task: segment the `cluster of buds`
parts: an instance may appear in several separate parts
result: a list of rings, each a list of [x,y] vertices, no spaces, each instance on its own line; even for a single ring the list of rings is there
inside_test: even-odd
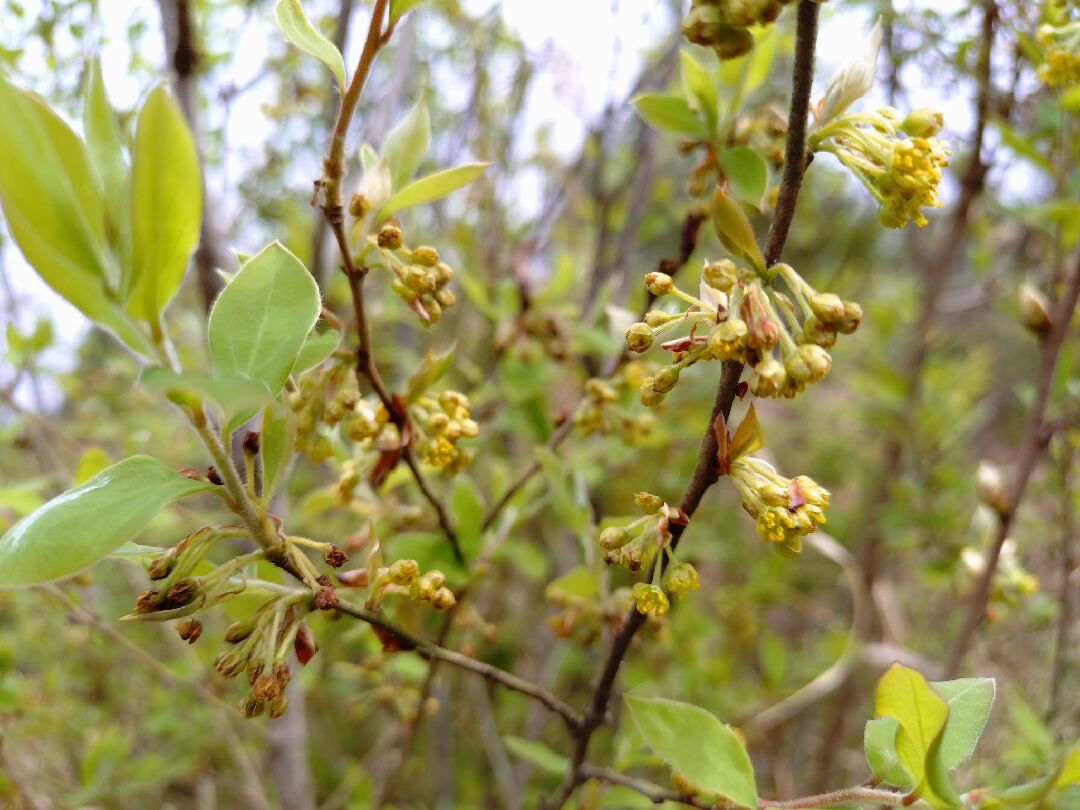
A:
[[[402,231],[399,225],[393,222],[388,222],[382,226],[376,235],[369,237],[370,247],[377,249],[384,263],[393,274],[392,289],[425,325],[437,322],[441,318],[443,311],[455,305],[457,298],[448,285],[453,278],[454,272],[451,266],[441,260],[437,249],[430,246],[420,246],[411,248],[405,244]],[[367,261],[362,255],[358,263],[362,265]]]
[[[654,561],[652,583],[638,582],[630,591],[630,603],[643,615],[658,617],[667,612],[670,606],[668,592],[680,599],[698,588],[698,575],[691,565],[677,560],[671,547],[671,523],[685,525],[687,518],[680,508],[667,505],[659,496],[646,492],[638,492],[634,501],[644,515],[626,525],[607,527],[600,533],[599,542],[605,563],[622,566],[631,571],[640,571]]]
[[[942,113],[928,109],[918,109],[903,117],[893,108],[885,107],[873,112],[843,114],[825,124],[811,135],[810,142],[814,150],[832,153],[859,179],[879,204],[879,219],[888,228],[902,228],[911,221],[921,228],[928,223],[921,209],[942,207],[938,192],[943,169],[948,166],[952,154],[946,143],[936,137],[942,128]]]
[[[799,476],[793,479],[784,478],[767,462],[751,456],[742,456],[731,462],[730,477],[740,493],[744,510],[756,520],[756,528],[761,537],[772,545],[773,549],[784,556],[793,556],[801,551],[801,537],[811,533],[826,522],[825,511],[829,503],[829,492],[807,476]]]
[[[423,394],[409,405],[410,418],[418,436],[416,440],[418,449],[424,462],[450,475],[458,473],[470,464],[474,455],[472,449],[459,447],[460,439],[474,439],[480,431],[477,423],[470,418],[469,399],[462,393],[451,390],[444,390],[435,395]]]
[[[1046,24],[1039,26],[1036,35],[1036,43],[1043,49],[1044,60],[1037,70],[1038,79],[1048,87],[1067,87],[1080,85],[1080,20],[1063,20],[1061,25]]]
[[[442,571],[434,569],[421,573],[418,561],[411,559],[400,559],[387,566],[377,568],[372,576],[361,570],[364,579],[371,585],[365,605],[370,609],[378,609],[387,593],[401,594],[416,602],[427,605],[439,611],[447,611],[456,604],[456,598],[452,590],[446,585],[446,578]],[[351,585],[350,571],[340,578]]]
[[[750,390],[758,396],[792,398],[809,384],[822,380],[832,366],[829,350],[840,334],[850,334],[858,328],[862,318],[861,307],[834,294],[817,292],[790,265],[775,264],[771,280],[765,281],[758,273],[738,268],[731,260],[705,263],[698,298],[678,289],[667,274],[651,273],[644,278],[648,289],[658,296],[671,293],[690,305],[680,313],[651,310],[642,322],[631,325],[625,336],[628,350],[642,353],[651,347],[656,337],[674,328],[690,326],[688,335],[661,344],[673,354],[673,361],[642,382],[639,393],[643,405],[657,406],[676,385],[683,369],[703,359],[734,360],[751,366]],[[782,279],[791,294],[791,298],[773,287],[777,278]]]
[[[744,55],[752,49],[754,40],[748,28],[771,24],[777,19],[784,7],[791,4],[792,0],[692,0],[690,12],[682,22],[682,33],[687,40],[695,44],[711,48],[721,60],[733,59]]]
[[[345,362],[329,363],[303,376],[296,391],[290,394],[289,403],[297,418],[297,448],[316,464],[323,463],[333,455],[334,445],[330,437],[320,427],[333,428],[340,425],[342,434],[355,442],[369,442],[385,431],[393,430],[387,411],[380,403],[366,400],[361,397],[352,369]],[[396,435],[385,437],[388,441],[396,441]]]
[[[640,364],[626,364],[612,380],[590,379],[585,385],[585,397],[573,416],[574,425],[587,435],[595,433],[603,435],[620,434],[623,442],[628,445],[636,444],[649,436],[655,425],[655,417],[650,413],[635,413],[621,403],[625,395],[637,390],[644,376]]]

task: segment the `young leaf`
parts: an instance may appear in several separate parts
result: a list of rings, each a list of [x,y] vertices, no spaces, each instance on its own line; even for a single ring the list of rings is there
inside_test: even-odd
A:
[[[710,133],[715,132],[718,114],[718,101],[716,81],[707,69],[700,64],[689,50],[680,50],[681,76],[684,95],[694,103],[704,118]]]
[[[320,364],[334,353],[340,344],[341,334],[335,330],[329,328],[326,332],[309,336],[305,341],[291,372],[291,376],[298,376]]]
[[[453,343],[443,354],[436,354],[430,347],[418,369],[409,380],[407,391],[407,401],[412,402],[438,381],[452,365],[456,350],[456,343]]]
[[[764,436],[756,412],[755,404],[751,403],[743,419],[732,438],[728,457],[733,461],[740,457],[754,452],[764,446]]]
[[[385,144],[384,153],[390,172],[393,188],[402,188],[414,176],[429,148],[431,133],[430,119],[427,107],[421,98],[414,106],[407,115],[389,134]]]
[[[244,265],[216,300],[210,315],[208,331],[215,376],[221,378],[241,377],[266,384],[273,396],[280,391],[296,362],[302,348],[319,315],[321,303],[317,286],[304,265],[277,241],[267,246]]]
[[[489,162],[478,162],[440,171],[415,180],[393,194],[382,210],[382,216],[388,216],[398,211],[423,203],[439,199],[472,182],[481,176],[490,164]]]
[[[296,432],[295,418],[291,409],[278,403],[271,403],[264,409],[262,419],[260,449],[262,462],[263,490],[264,499],[271,498],[284,480],[284,472],[295,450]]]
[[[752,227],[741,207],[725,193],[719,186],[713,195],[712,206],[712,218],[715,230],[725,248],[734,255],[747,260],[759,271],[765,271],[765,261],[756,242]]]
[[[343,93],[347,84],[344,60],[336,46],[322,35],[309,21],[299,0],[278,0],[274,11],[277,24],[284,34],[296,47],[325,63],[335,75],[340,89]]]
[[[92,168],[101,186],[105,203],[105,237],[119,260],[119,276],[117,286],[121,299],[126,296],[131,273],[131,220],[129,211],[130,195],[130,174],[124,154],[124,140],[114,111],[109,101],[98,61],[94,60],[88,64],[83,101],[84,128],[88,153]]]
[[[483,500],[475,484],[466,476],[462,475],[455,479],[451,497],[451,504],[454,522],[461,546],[467,560],[474,559],[480,551],[482,532],[481,528],[484,514]]]
[[[194,142],[181,111],[164,85],[158,85],[148,96],[139,113],[134,144],[131,189],[131,222],[133,261],[130,290],[126,302],[128,312],[148,322],[155,323],[179,287],[199,237],[201,214],[201,176]]]
[[[574,568],[549,583],[545,589],[545,599],[592,599],[599,595],[600,590],[596,574],[587,567],[583,565]]]
[[[0,538],[0,588],[39,584],[71,575],[102,559],[139,533],[161,509],[180,498],[210,489],[213,485],[186,478],[156,458],[143,455],[129,458],[105,469],[81,485],[58,496],[20,521]]]
[[[735,147],[721,152],[718,159],[730,188],[740,200],[760,209],[768,187],[769,179],[769,169],[764,159],[753,149],[746,147]]]
[[[540,770],[553,776],[564,776],[570,764],[567,758],[553,751],[543,743],[511,735],[503,736],[503,742],[508,751],[516,756],[529,762]]]
[[[690,704],[661,698],[648,698],[625,695],[624,699],[639,730],[654,753],[674,770],[678,772],[703,793],[727,799],[742,807],[757,808],[757,799],[755,777],[749,757],[737,735],[707,710]]]
[[[639,95],[631,101],[639,115],[644,121],[657,130],[684,136],[698,140],[707,140],[710,136],[710,132],[705,121],[696,113],[684,99],[678,96],[655,93]]]
[[[74,478],[75,484],[82,484],[112,464],[112,458],[104,448],[98,446],[94,446],[86,449],[81,456],[76,468]]]
[[[822,100],[818,102],[820,110],[817,116],[819,126],[825,124],[841,114],[853,103],[863,96],[872,88],[876,71],[878,54],[881,44],[882,32],[880,21],[872,29],[863,52],[850,62],[842,67],[831,79]]]
[[[274,397],[265,383],[240,377],[220,378],[192,372],[175,373],[160,367],[147,367],[140,376],[140,383],[147,388],[161,393],[177,405],[194,405],[206,399],[217,406],[225,418],[227,430],[234,430],[254,412],[269,402]]]
[[[934,692],[920,673],[897,663],[893,665],[879,681],[875,695],[875,714],[879,717],[894,717],[899,723],[896,739],[896,748],[901,764],[912,779],[917,791],[923,788],[927,771],[927,760],[942,734],[945,727],[949,711],[946,702]]]
[[[875,781],[897,786],[908,786],[910,782],[903,770],[896,749],[896,738],[900,723],[893,717],[880,717],[867,722],[864,734],[864,752]]]
[[[940,747],[943,765],[949,770],[958,768],[970,759],[986,724],[995,698],[995,682],[993,678],[967,678],[943,682],[931,682],[930,687],[948,703],[948,719],[942,738]]]

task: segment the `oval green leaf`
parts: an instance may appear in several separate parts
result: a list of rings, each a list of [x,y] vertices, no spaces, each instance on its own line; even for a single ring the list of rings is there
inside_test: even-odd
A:
[[[181,284],[191,255],[199,239],[202,204],[201,175],[194,141],[181,111],[164,85],[158,85],[147,97],[139,113],[134,144],[131,189],[132,274],[126,306],[129,313],[154,324]]]
[[[875,695],[875,714],[879,717],[894,717],[899,723],[896,739],[896,750],[901,763],[914,782],[917,792],[923,787],[927,771],[927,760],[944,731],[949,711],[947,704],[929,685],[920,673],[897,663],[879,680]]]
[[[686,703],[660,698],[645,698],[625,694],[624,698],[637,727],[656,756],[685,777],[703,793],[725,798],[745,808],[757,808],[756,782],[750,758],[735,732],[705,709]]]
[[[273,396],[280,391],[294,366],[320,311],[321,303],[317,286],[304,265],[278,242],[274,242],[247,261],[218,297],[211,311],[208,329],[210,351],[216,378],[240,377],[266,384]]]
[[[719,156],[719,163],[724,173],[730,188],[738,199],[760,209],[769,185],[769,169],[764,159],[753,149],[746,147],[736,147],[722,151]]]
[[[414,176],[427,152],[430,143],[431,131],[430,117],[426,106],[421,98],[414,106],[403,120],[397,124],[387,137],[384,150],[384,154],[391,174],[392,188],[401,188]]]
[[[14,587],[38,584],[74,574],[108,555],[138,534],[161,509],[180,498],[213,488],[211,484],[187,478],[156,458],[143,455],[132,457],[106,468],[83,484],[56,497],[17,523],[0,538],[0,587]]]
[[[388,216],[398,211],[423,203],[442,198],[479,178],[490,165],[490,162],[477,162],[443,170],[418,179],[407,185],[391,197],[382,210],[382,216]]]
[[[715,230],[724,247],[735,256],[740,257],[749,262],[760,272],[765,271],[765,261],[757,244],[752,227],[745,213],[738,203],[731,199],[722,188],[718,187],[713,195],[712,206],[712,218]]]
[[[279,0],[275,7],[275,19],[282,32],[296,47],[326,64],[334,74],[340,89],[344,91],[346,84],[346,74],[344,60],[336,46],[322,35],[310,22],[299,0]]]
[[[948,703],[948,720],[941,739],[940,752],[943,764],[949,771],[958,768],[970,759],[985,727],[995,698],[995,682],[993,678],[966,678],[942,682],[931,682],[930,687]]]
[[[690,106],[684,98],[672,95],[652,93],[638,96],[631,101],[639,116],[648,124],[658,130],[699,140],[707,140],[710,136],[707,124]]]

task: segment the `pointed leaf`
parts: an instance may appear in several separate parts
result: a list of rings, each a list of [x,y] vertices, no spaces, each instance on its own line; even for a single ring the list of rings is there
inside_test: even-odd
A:
[[[336,46],[322,35],[309,21],[299,0],[278,0],[275,9],[275,18],[279,27],[285,35],[296,47],[325,63],[335,75],[340,89],[343,93],[346,86],[346,72],[343,58]]]
[[[340,344],[341,334],[335,330],[330,329],[320,334],[313,334],[306,339],[291,372],[291,376],[297,376],[317,366],[333,354]]]
[[[923,788],[927,770],[927,760],[933,748],[943,733],[948,715],[948,707],[945,701],[932,690],[922,675],[916,671],[895,663],[879,681],[875,695],[875,714],[879,717],[894,717],[899,724],[896,740],[896,749],[901,763],[914,782],[917,792]]]
[[[515,736],[509,735],[503,737],[503,742],[508,751],[516,756],[529,762],[534,765],[540,770],[553,776],[564,776],[570,764],[567,758],[553,751],[546,745],[538,741],[530,740]]]
[[[759,271],[765,271],[765,262],[755,239],[752,227],[741,207],[725,193],[719,186],[713,195],[712,206],[712,217],[715,230],[725,248],[734,255],[748,261]]]
[[[681,76],[684,95],[694,104],[702,115],[708,127],[710,133],[715,133],[718,113],[718,99],[716,82],[709,70],[700,64],[689,50],[680,50]]]
[[[264,409],[262,419],[260,449],[262,463],[263,497],[266,501],[273,496],[284,481],[285,472],[294,452],[297,432],[295,417],[291,409],[278,403],[272,403]]]
[[[131,222],[133,261],[131,283],[126,306],[129,313],[154,324],[180,286],[191,255],[199,239],[202,199],[201,176],[194,142],[181,111],[164,85],[158,85],[148,96],[139,113],[134,146],[131,186]]]
[[[388,135],[383,153],[389,166],[393,188],[402,188],[415,174],[428,151],[431,135],[431,125],[427,107],[421,98],[414,106],[407,115]]]
[[[389,11],[390,25],[395,24],[400,17],[428,0],[390,0],[389,7]]]
[[[678,96],[654,93],[637,96],[632,102],[639,116],[648,124],[658,130],[688,137],[697,140],[707,140],[711,136],[706,122],[690,106],[685,99]]]
[[[880,717],[867,722],[864,734],[864,752],[875,781],[887,784],[903,786],[909,784],[903,772],[896,749],[896,739],[900,722],[893,717]],[[903,774],[904,779],[896,781],[899,774]]]
[[[148,389],[160,392],[175,404],[193,406],[205,400],[216,406],[225,418],[227,430],[234,430],[253,413],[270,401],[274,397],[265,383],[240,377],[220,378],[192,372],[176,373],[160,367],[147,367],[140,376],[140,383]]]
[[[322,308],[317,286],[304,265],[278,242],[274,242],[255,255],[243,266],[217,299],[211,312],[208,329],[210,350],[216,378],[240,377],[266,384],[273,396],[280,392]]]
[[[398,211],[426,202],[442,198],[479,178],[491,164],[487,162],[466,164],[437,172],[418,179],[396,192],[385,205],[382,211],[383,216],[388,216]]]
[[[747,147],[734,147],[721,152],[718,159],[730,188],[740,200],[760,209],[769,185],[769,170],[767,164],[757,151]]]
[[[413,402],[439,380],[452,365],[456,350],[456,343],[453,343],[443,354],[437,354],[429,348],[419,368],[408,381],[407,400]]]
[[[993,678],[968,678],[942,682],[930,682],[931,688],[947,702],[949,709],[948,720],[942,737],[941,750],[943,764],[949,771],[958,768],[970,759],[986,724],[995,698],[995,682]]]
[[[103,470],[83,484],[58,496],[19,522],[0,538],[0,587],[33,585],[71,575],[98,561],[137,535],[161,509],[180,498],[209,489],[214,485],[186,478],[158,459],[143,455],[129,458]]]
[[[637,727],[656,756],[682,775],[703,793],[727,799],[742,807],[757,808],[757,797],[753,768],[747,753],[735,732],[705,709],[689,704],[661,698],[648,698],[625,695],[624,698]]]
[[[764,436],[756,412],[756,406],[752,402],[743,419],[732,438],[729,454],[732,461],[740,457],[754,452],[764,446]]]

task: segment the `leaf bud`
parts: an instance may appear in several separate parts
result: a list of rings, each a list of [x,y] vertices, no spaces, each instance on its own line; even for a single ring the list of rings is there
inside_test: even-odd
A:
[[[401,586],[408,585],[414,581],[419,573],[419,567],[417,561],[410,559],[400,559],[391,564],[388,570],[388,575],[392,583]]]
[[[326,547],[323,554],[323,558],[326,564],[334,568],[340,568],[348,559],[348,554],[341,548],[335,544],[331,544]]]
[[[1008,509],[1008,498],[1003,477],[998,467],[988,462],[982,461],[978,466],[976,476],[976,489],[980,501],[1000,515],[1005,514]]]
[[[436,268],[440,261],[438,252],[436,248],[429,246],[420,246],[413,250],[411,256],[413,262],[427,268]]]
[[[401,248],[403,241],[403,236],[400,227],[390,223],[386,223],[380,230],[377,237],[377,243],[380,248],[394,250]]]
[[[1037,288],[1025,283],[1021,285],[1018,292],[1019,310],[1020,319],[1023,326],[1036,335],[1045,336],[1052,327],[1052,321],[1049,312],[1050,308],[1048,300]]]
[[[640,322],[634,324],[628,328],[625,338],[627,349],[632,352],[639,353],[647,351],[651,346],[653,342],[653,329],[646,323]]]
[[[659,496],[643,491],[636,493],[634,500],[636,505],[647,515],[652,515],[657,513],[664,505],[664,500]]]
[[[658,296],[662,296],[671,292],[673,288],[673,283],[671,278],[668,274],[660,272],[650,272],[645,277],[645,284],[651,294]]]

